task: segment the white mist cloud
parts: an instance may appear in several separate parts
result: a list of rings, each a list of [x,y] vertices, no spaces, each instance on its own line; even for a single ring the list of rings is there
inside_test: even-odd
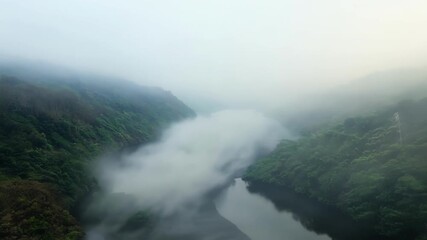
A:
[[[146,146],[129,155],[123,156],[123,161],[121,165],[110,165],[103,168],[102,175],[103,183],[116,193],[123,193],[136,196],[143,207],[153,208],[165,212],[170,212],[179,207],[198,199],[204,194],[227,181],[236,171],[241,170],[249,165],[260,152],[271,151],[285,132],[277,122],[267,118],[257,112],[248,110],[237,110],[235,111],[221,111],[208,116],[202,116],[179,123],[167,130],[161,140],[154,144]]]

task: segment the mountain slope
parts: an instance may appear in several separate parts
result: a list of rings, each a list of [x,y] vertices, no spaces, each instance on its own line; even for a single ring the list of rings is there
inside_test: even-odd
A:
[[[320,128],[295,141],[283,140],[274,152],[267,157],[259,161],[249,168],[245,176],[247,181],[268,183],[292,188],[296,191],[329,204],[335,205],[358,221],[372,227],[374,232],[387,239],[413,239],[417,237],[427,236],[427,146],[427,98],[416,102],[410,101],[402,102],[395,106],[375,113],[370,116],[351,118],[337,124]],[[400,120],[396,120],[397,112]],[[402,132],[402,140],[399,139]]]
[[[8,75],[0,75],[0,215],[5,217],[0,218],[0,238],[5,239],[41,239],[74,239],[82,234],[81,229],[69,213],[85,195],[92,191],[96,184],[89,170],[91,160],[106,150],[112,151],[135,146],[154,140],[158,135],[161,129],[175,121],[193,116],[195,113],[170,93],[157,88],[144,87],[125,81],[103,80],[99,77],[87,76],[74,79],[72,75],[36,74],[19,75],[19,79],[12,76],[13,72],[6,71]],[[52,225],[51,216],[71,217],[65,221],[76,226],[63,229],[58,225]],[[46,209],[38,198],[50,202],[51,209]],[[19,189],[15,194],[9,189]],[[32,229],[31,235],[27,235],[28,229]],[[9,231],[11,226],[15,226],[15,230]],[[21,204],[13,203],[22,200]],[[52,235],[46,234],[48,230]]]

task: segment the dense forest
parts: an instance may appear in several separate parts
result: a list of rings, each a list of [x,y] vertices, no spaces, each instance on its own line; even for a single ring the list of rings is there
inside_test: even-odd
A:
[[[403,101],[394,106],[362,116],[349,118],[335,123],[330,122],[302,132],[302,136],[295,140],[283,140],[273,152],[250,167],[244,176],[245,180],[254,183],[266,183],[286,187],[327,204],[334,205],[360,223],[369,227],[373,233],[384,239],[427,239],[427,99],[412,101]]]
[[[97,184],[90,170],[90,166],[98,155],[106,151],[110,152],[134,147],[155,139],[159,134],[161,129],[175,121],[192,116],[195,113],[170,93],[157,88],[144,87],[128,82],[88,76],[76,78],[70,75],[40,74],[23,73],[18,71],[13,75],[7,70],[5,75],[0,74],[0,239],[77,239],[83,237],[83,230],[76,218],[76,209],[83,198],[97,188]]]

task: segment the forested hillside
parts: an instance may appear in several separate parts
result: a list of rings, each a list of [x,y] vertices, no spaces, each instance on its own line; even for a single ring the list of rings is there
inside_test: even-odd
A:
[[[139,145],[155,139],[163,128],[174,121],[193,116],[193,111],[186,106],[170,93],[157,88],[142,87],[133,83],[122,81],[63,78],[59,79],[47,74],[26,77],[18,74],[19,78],[11,76],[9,71],[7,75],[0,75],[0,239],[75,239],[82,236],[82,230],[75,218],[72,210],[82,198],[96,187],[96,183],[91,174],[89,167],[93,159],[104,151],[112,151]]]
[[[405,101],[393,107],[379,111],[368,116],[350,118],[336,124],[330,123],[314,130],[308,131],[299,139],[294,141],[283,140],[272,154],[259,161],[249,168],[244,178],[250,182],[261,182],[287,187],[328,204],[335,205],[361,223],[372,227],[372,231],[386,239],[427,239],[427,98],[419,101]]]

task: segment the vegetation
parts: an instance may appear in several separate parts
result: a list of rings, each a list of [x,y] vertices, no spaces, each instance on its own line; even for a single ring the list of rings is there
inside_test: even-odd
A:
[[[72,217],[68,211],[63,208],[59,196],[54,195],[55,190],[51,189],[49,185],[33,181],[22,180],[20,181],[12,181],[2,182],[0,186],[0,238],[8,240],[17,239],[71,239],[83,238],[82,230],[77,221]]]
[[[92,160],[103,151],[107,150],[111,151],[136,146],[154,139],[162,128],[174,121],[194,115],[192,111],[172,95],[160,89],[143,87],[127,82],[50,79],[44,78],[33,80],[22,80],[0,74],[0,234],[1,239],[74,239],[82,235],[81,229],[68,211],[76,207],[79,201],[96,187],[96,183],[88,169]]]
[[[387,239],[427,239],[427,98],[416,102],[406,101],[388,109],[363,117],[349,118],[337,124],[332,124],[307,132],[299,139],[294,141],[283,140],[273,153],[257,162],[247,170],[244,179],[248,181],[267,183],[289,187],[296,191],[329,204],[335,205],[361,223],[371,227],[374,232]]]

